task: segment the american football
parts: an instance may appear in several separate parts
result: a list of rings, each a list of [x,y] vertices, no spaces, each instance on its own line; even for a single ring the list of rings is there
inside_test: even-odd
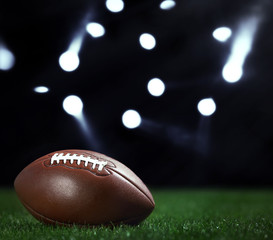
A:
[[[143,182],[127,167],[118,161],[99,153],[86,150],[73,150],[58,151],[48,154],[36,160],[23,169],[15,179],[14,186],[18,197],[27,210],[38,220],[48,224],[67,225],[88,225],[92,226],[101,225],[114,225],[125,224],[134,225],[139,223],[149,216],[155,206],[154,200],[150,192]]]

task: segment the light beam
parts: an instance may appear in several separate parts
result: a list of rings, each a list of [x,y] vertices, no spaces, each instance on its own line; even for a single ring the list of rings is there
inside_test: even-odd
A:
[[[233,83],[239,81],[243,75],[243,66],[245,62],[246,58],[250,52],[251,51],[254,38],[260,19],[257,17],[251,17],[241,23],[236,34],[235,35],[234,40],[232,44],[231,53],[226,63],[223,68],[222,73],[224,80],[230,83]]]
[[[84,115],[83,110],[83,106],[84,106],[82,101],[78,96],[74,95],[71,95],[66,97],[63,101],[63,108],[65,112],[74,117],[77,121],[82,131],[82,132],[86,139],[88,143],[87,146],[95,150],[100,151],[100,146],[99,142],[97,138],[95,138],[94,133],[88,123]]]
[[[79,34],[75,36],[77,37],[74,38],[69,46],[68,50],[62,54],[61,55],[59,59],[59,64],[60,66],[64,71],[71,72],[77,69],[80,63],[80,60],[78,55],[80,51],[82,44],[84,36],[84,33],[82,32]]]

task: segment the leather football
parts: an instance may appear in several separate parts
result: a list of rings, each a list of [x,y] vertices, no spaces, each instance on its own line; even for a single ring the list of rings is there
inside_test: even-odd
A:
[[[88,225],[92,226],[101,225],[138,224],[150,215],[156,205],[150,192],[143,182],[127,167],[118,161],[99,153],[86,150],[74,150],[58,151],[48,154],[36,160],[23,169],[15,179],[14,186],[19,199],[28,211],[37,219],[45,223],[63,225]]]

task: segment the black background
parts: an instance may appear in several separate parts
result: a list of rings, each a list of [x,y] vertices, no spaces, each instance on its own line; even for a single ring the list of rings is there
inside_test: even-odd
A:
[[[160,1],[125,1],[124,12],[112,13],[107,10],[103,1],[78,0],[54,1],[10,1],[1,2],[0,13],[0,40],[13,52],[16,59],[14,67],[9,71],[0,71],[1,91],[1,185],[12,185],[14,178],[25,166],[37,158],[55,150],[74,148],[96,150],[117,159],[127,165],[142,178],[145,183],[155,186],[230,186],[273,187],[273,76],[273,33],[272,29],[273,11],[271,1],[229,1],[225,0],[217,1],[177,1],[176,7],[166,12],[159,8]],[[224,81],[221,72],[230,52],[233,38],[224,43],[217,42],[212,36],[213,29],[222,26],[228,26],[234,31],[248,16],[258,16],[261,20],[257,30],[251,51],[244,65],[244,75],[239,82],[231,84]],[[104,25],[106,33],[103,37],[95,39],[86,34],[79,56],[80,62],[79,68],[73,72],[66,72],[61,69],[58,63],[59,56],[66,50],[77,32],[85,26],[86,21],[95,21]],[[86,138],[74,118],[63,111],[62,104],[63,99],[70,94],[78,95],[84,103],[84,112],[92,134],[92,142]],[[122,125],[121,115],[128,109],[137,109],[143,118],[140,128],[129,130]],[[196,107],[198,102],[205,97],[213,97],[218,108],[212,117],[202,117]],[[160,97],[152,97],[147,90],[147,82],[154,77],[160,77],[166,84],[166,92]],[[145,31],[156,36],[157,44],[155,49],[148,51],[141,48],[137,39]],[[45,85],[51,90],[45,94],[34,93],[33,88],[40,85]]]

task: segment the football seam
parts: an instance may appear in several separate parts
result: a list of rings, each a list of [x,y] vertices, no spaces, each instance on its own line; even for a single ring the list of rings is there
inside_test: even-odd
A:
[[[65,165],[66,164],[50,165],[46,165],[46,163],[44,162],[48,161],[46,159],[43,163],[44,166],[48,168],[49,166],[49,168],[56,167],[62,167],[72,169],[78,170],[82,170],[87,171],[95,175],[95,176],[102,177],[106,177],[111,175],[111,173],[106,169],[105,169],[107,173],[110,173],[106,175],[100,174],[102,175],[100,175],[96,173],[91,171],[91,170],[84,168],[80,168],[79,166],[79,168],[71,166]]]
[[[147,194],[143,191],[132,181],[124,175],[117,171],[117,170],[110,168],[109,167],[109,171],[111,169],[113,171],[117,174],[124,178],[126,180],[132,185],[139,190],[142,194],[146,196],[146,197],[150,202],[153,207],[155,207],[155,204],[153,200],[151,199],[150,198]]]
[[[112,225],[116,225],[120,223],[124,223],[124,224],[128,223],[128,224],[136,219],[143,219],[141,218],[146,217],[147,214],[138,216],[136,216],[123,220],[118,220],[114,222],[111,221],[109,222],[98,224],[88,224],[71,222],[71,223],[62,222],[55,220],[54,220],[39,213],[35,210],[30,207],[30,206],[20,199],[22,203],[26,208],[29,211],[35,214],[40,218],[41,218],[41,221],[46,224],[47,223],[42,220],[46,220],[52,223],[60,225],[69,226],[75,225],[80,226],[94,226],[107,225],[111,226]],[[35,218],[37,219],[36,216]]]

